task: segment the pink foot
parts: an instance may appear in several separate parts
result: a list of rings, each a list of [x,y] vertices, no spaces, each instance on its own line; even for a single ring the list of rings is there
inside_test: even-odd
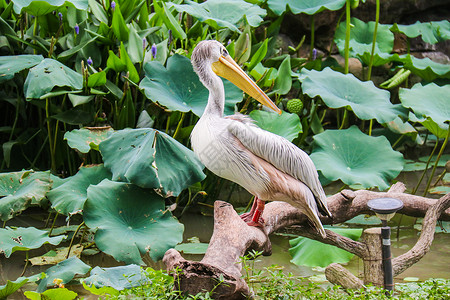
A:
[[[264,220],[261,216],[257,222],[256,222],[252,220],[248,222],[245,223],[249,226],[260,227],[262,227],[260,228],[264,227]]]
[[[246,212],[248,213],[244,213],[240,215],[241,218],[244,222],[249,223],[247,222],[251,221],[253,213],[251,212]]]

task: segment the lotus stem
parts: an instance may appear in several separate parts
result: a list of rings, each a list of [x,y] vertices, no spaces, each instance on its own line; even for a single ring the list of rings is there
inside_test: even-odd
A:
[[[56,170],[56,162],[54,152],[53,143],[50,125],[50,121],[49,104],[49,98],[46,98],[46,104],[45,108],[46,112],[46,119],[48,134],[49,145],[51,158],[51,169],[54,173]]]
[[[186,112],[183,112],[179,121],[176,128],[175,132],[173,136],[174,139],[176,139],[177,135],[178,135],[185,118],[186,114]]]
[[[445,168],[444,170],[438,177],[436,181],[432,186],[435,187],[438,183],[445,175],[447,172],[447,171]]]
[[[351,7],[350,0],[347,0],[346,3],[346,28],[345,47],[345,54],[344,59],[345,57],[345,62],[344,73],[347,74],[349,70],[349,52],[350,32],[350,21],[351,13],[350,9]]]
[[[371,73],[373,64],[374,54],[376,42],[377,34],[377,30],[379,22],[380,8],[380,0],[376,0],[376,14],[374,31],[373,36],[372,46],[370,59],[369,63],[367,76],[367,80],[370,80],[371,78]]]
[[[401,135],[394,143],[393,145],[392,143],[392,148],[396,148],[394,147],[402,140],[405,135]]]
[[[310,19],[311,21],[311,35],[310,48],[310,52],[309,54],[310,60],[313,60],[313,51],[314,47],[315,29],[315,24],[314,15],[311,15]]]
[[[369,128],[369,130],[368,135],[371,136],[372,134],[373,123],[373,119],[370,119]]]
[[[301,145],[306,138],[308,134],[309,130],[311,126],[312,121],[316,115],[319,104],[317,102],[314,106],[310,116],[310,120],[307,125],[305,129],[304,128],[303,133],[298,144],[299,145]],[[311,103],[313,103],[312,100]]]
[[[348,117],[348,113],[346,108],[344,106],[344,111],[342,120],[341,125],[339,128],[339,130],[343,129]]]
[[[2,228],[5,228],[6,224],[6,221],[3,221]]]
[[[416,186],[413,190],[411,194],[414,195],[415,195],[426,173],[428,169],[429,164],[434,153],[437,148],[438,144],[439,141],[437,139],[434,147],[427,161],[426,166],[423,172],[422,173],[421,177],[418,182]]]
[[[446,136],[446,137],[444,141],[438,154],[437,158],[435,162],[431,173],[427,182],[427,185],[424,192],[423,196],[427,196],[426,195],[431,184],[432,179],[436,170],[437,166],[442,155],[447,144],[450,134],[450,125]]]
[[[85,224],[84,221],[77,227],[77,228],[73,235],[69,245],[68,250],[66,257],[67,260],[69,258],[71,247],[72,249],[73,242],[75,238],[75,237],[83,225]]]
[[[22,277],[24,275],[26,270],[29,263],[29,250],[28,250],[25,252],[26,256],[26,260],[24,268],[22,272],[19,277]]]
[[[59,214],[59,212],[56,212],[54,219],[52,223],[51,229],[50,229],[49,233],[49,237],[51,236],[56,220]]]

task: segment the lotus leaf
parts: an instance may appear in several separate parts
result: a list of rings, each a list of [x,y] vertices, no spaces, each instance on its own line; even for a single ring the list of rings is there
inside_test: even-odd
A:
[[[24,227],[15,228],[11,228],[8,227],[4,228],[0,228],[0,253],[4,253],[7,258],[16,251],[27,251],[31,249],[36,249],[40,247],[44,244],[49,243],[53,245],[57,245],[63,240],[64,236],[49,237],[47,231],[39,230],[33,227],[23,228]]]
[[[88,103],[96,97],[93,95],[86,96],[82,95],[77,95],[73,93],[68,93],[69,100],[70,100],[74,108],[76,106]],[[89,81],[91,78],[93,77],[89,77]]]
[[[297,114],[292,114],[284,111],[281,115],[275,113],[258,110],[255,110],[250,113],[250,117],[255,120],[257,125],[261,128],[281,136],[291,141],[297,137],[300,132],[302,132],[302,126],[300,122],[300,119]]]
[[[112,128],[108,127],[92,127],[88,128],[75,129],[64,134],[64,139],[67,140],[68,144],[71,148],[75,149],[82,153],[89,153],[90,149],[99,150],[99,144],[109,136],[113,132]]]
[[[63,248],[59,248],[55,250],[51,250],[43,255],[31,258],[29,260],[32,265],[54,265],[67,259],[67,255],[68,253],[69,247],[65,247]],[[69,258],[75,256],[79,258],[83,250],[83,246],[78,244],[74,245],[70,248]],[[55,231],[52,231],[52,234],[56,234]]]
[[[295,14],[303,13],[313,15],[324,10],[328,9],[333,11],[341,9],[345,4],[347,0],[315,0],[309,1],[287,0],[268,0],[267,3],[270,9],[277,15],[281,15],[287,11],[289,6],[290,11]]]
[[[116,181],[127,181],[145,188],[153,188],[165,196],[177,196],[184,189],[190,185],[204,179],[203,166],[193,152],[174,139],[162,132],[149,128],[144,128],[140,129],[126,129],[114,132],[109,138],[101,143],[99,147],[106,167],[111,170],[113,175],[112,179]]]
[[[72,6],[80,10],[86,10],[88,7],[88,0],[48,0],[44,1],[32,0],[13,0],[14,6],[13,8],[16,14],[21,14],[22,11],[25,11],[30,14],[36,16],[41,16],[50,13],[60,7],[65,6]]]
[[[66,86],[76,90],[82,89],[83,80],[82,75],[76,72],[57,61],[52,59],[46,58],[33,68],[31,68],[24,84],[24,93],[27,99],[34,98],[38,98],[50,92],[55,86],[62,87]]]
[[[92,294],[97,295],[115,295],[113,296],[119,295],[119,291],[118,291],[111,287],[106,287],[96,288],[95,285],[88,286],[83,280],[83,287],[87,290]]]
[[[207,249],[209,245],[208,243],[203,243],[197,242],[199,243],[186,243],[180,244],[175,247],[176,250],[184,253],[185,254],[205,254]]]
[[[350,29],[350,56],[355,57],[360,57],[366,65],[369,63],[370,55],[364,55],[364,53],[370,54],[372,50],[373,35],[375,26],[375,22],[370,22],[366,23],[356,18],[351,18],[351,24],[355,25]],[[390,25],[378,24],[377,35],[374,54],[378,54],[379,57],[386,59],[388,54],[393,50],[394,34],[389,30]],[[346,30],[345,21],[339,24],[335,34],[334,40],[341,54],[343,54],[345,49],[345,42]],[[376,65],[383,64],[380,60]]]
[[[410,55],[404,63],[404,67],[422,78],[427,81],[431,81],[439,77],[444,78],[450,78],[450,65],[446,64],[441,64],[433,61],[427,58],[420,59]]]
[[[88,285],[93,285],[97,288],[106,287],[111,287],[118,291],[132,288],[138,286],[144,285],[151,282],[148,278],[145,277],[143,269],[139,266],[134,264],[130,264],[130,265],[106,268],[97,267],[93,268],[91,272],[89,277],[83,281]]]
[[[54,266],[49,268],[45,271],[46,277],[40,281],[36,291],[39,293],[41,293],[46,290],[48,286],[53,286],[54,284],[53,280],[57,278],[62,280],[63,284],[70,282],[76,274],[83,275],[90,271],[91,267],[76,257],[71,257],[61,262]]]
[[[375,119],[380,123],[386,123],[395,119],[402,111],[400,106],[393,105],[390,101],[390,92],[377,88],[372,81],[363,82],[358,79],[352,74],[344,74],[332,70],[328,67],[321,71],[309,70],[303,68],[298,79],[302,82],[302,88],[304,93],[311,97],[320,96],[327,106],[333,108],[350,107],[353,111],[360,119],[365,120]]]
[[[100,184],[88,187],[88,199],[85,204],[83,217],[87,226],[91,228],[98,228],[95,234],[95,242],[99,249],[108,254],[112,255],[115,259],[126,263],[143,264],[141,254],[149,253],[150,257],[156,261],[162,258],[166,251],[182,241],[183,227],[164,206],[164,199],[151,190],[139,188],[137,185],[115,182],[105,179]]]
[[[6,285],[4,285],[0,286],[0,299],[7,299],[7,297],[15,292],[28,282],[28,279],[24,278],[20,278],[14,281],[7,280]]]
[[[291,263],[292,262],[297,265],[303,265],[313,267],[319,266],[320,267],[325,267],[332,263],[347,263],[353,256],[353,254],[346,251],[335,246],[325,244],[318,241],[303,237],[298,237],[289,241],[291,248],[288,250],[292,257]],[[350,238],[354,240],[358,240],[362,233],[362,229],[344,228],[326,228],[343,236]]]
[[[38,204],[45,199],[45,196],[51,187],[50,172],[20,171],[22,172],[0,173],[0,220],[5,221],[10,219],[24,210],[31,204]]]
[[[184,12],[211,26],[213,28],[217,30],[221,28],[227,28],[236,32],[240,32],[238,28],[245,18],[249,25],[253,27],[258,27],[264,19],[262,18],[266,15],[266,11],[258,6],[259,5],[252,4],[242,0],[210,0],[199,4],[193,1],[185,1],[187,4],[176,5],[178,4],[172,4],[178,12]]]
[[[417,83],[410,89],[400,88],[399,93],[399,97],[403,106],[411,108],[415,114],[422,115],[430,118],[442,128],[444,128],[446,122],[450,121],[450,85],[439,86],[433,83],[424,85]]]
[[[398,32],[403,33],[410,38],[414,38],[420,35],[425,42],[431,44],[435,44],[450,39],[450,22],[446,20],[441,21],[437,21],[427,22],[423,23],[418,21],[414,24],[408,25],[403,25],[395,24],[389,29],[393,32]]]
[[[40,63],[45,58],[41,55],[19,55],[15,56],[0,56],[0,83],[12,79],[16,73],[22,70],[31,68]]]
[[[57,288],[55,289],[51,289],[47,290],[42,293],[40,293],[32,291],[25,291],[24,294],[28,299],[35,300],[71,300],[75,299],[78,295],[77,293],[66,288]]]
[[[144,66],[145,76],[140,84],[140,88],[144,90],[145,95],[151,100],[159,103],[171,110],[176,110],[184,112],[191,111],[198,116],[202,115],[207,103],[208,95],[208,91],[199,80],[188,58],[178,55],[173,55],[167,61],[167,68],[157,61],[151,61]],[[224,79],[225,95],[226,99],[225,108],[225,115],[233,114],[235,110],[235,104],[242,101],[243,95],[242,91],[230,82]]]
[[[111,178],[111,173],[102,165],[93,166],[81,167],[79,171],[75,175],[71,177],[63,184],[51,190],[47,195],[48,199],[52,203],[52,207],[59,213],[68,216],[82,212],[84,204],[87,199],[87,189],[91,184],[94,185],[99,183],[106,178]]]
[[[314,136],[314,150],[310,157],[313,161],[317,169],[321,171],[325,177],[333,181],[339,179],[348,185],[357,184],[361,184],[364,188],[368,188],[376,186],[383,190],[389,187],[389,181],[397,176],[403,168],[404,162],[402,154],[393,150],[385,136],[374,137],[363,134],[356,126],[353,126],[345,130],[327,130],[320,134]]]

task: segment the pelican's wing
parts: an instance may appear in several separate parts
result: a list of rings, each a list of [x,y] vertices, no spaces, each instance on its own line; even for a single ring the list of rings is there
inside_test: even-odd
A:
[[[320,183],[316,169],[314,164],[308,155],[302,150],[290,142],[286,139],[282,137],[264,130],[248,122],[232,122],[228,127],[229,132],[233,134],[249,151],[265,160],[281,171],[301,181],[310,188],[316,199],[320,211],[325,215],[331,216],[326,203],[326,196]],[[229,117],[235,119],[236,116]]]

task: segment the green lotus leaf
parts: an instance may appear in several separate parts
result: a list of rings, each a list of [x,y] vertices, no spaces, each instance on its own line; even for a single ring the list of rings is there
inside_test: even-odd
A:
[[[50,92],[55,87],[69,87],[76,90],[82,89],[83,80],[82,75],[74,71],[68,67],[53,59],[46,58],[33,68],[31,68],[24,84],[24,93],[27,99],[34,98],[38,98]]]
[[[217,30],[221,28],[226,28],[236,32],[241,32],[238,28],[245,19],[249,25],[253,27],[258,27],[262,22],[266,14],[266,11],[258,6],[259,5],[252,4],[242,0],[210,0],[199,4],[193,1],[186,0],[185,3],[180,5],[172,4],[178,12],[184,12],[211,26],[213,28]]]
[[[108,127],[91,127],[87,128],[75,129],[64,134],[64,138],[67,142],[70,147],[77,150],[82,153],[88,153],[91,149],[98,150],[99,144],[109,136],[113,132],[112,128]]]
[[[198,116],[201,116],[206,106],[209,92],[202,84],[194,71],[190,61],[188,58],[176,54],[170,57],[167,61],[167,69],[161,63],[154,61],[147,63],[144,68],[145,76],[141,82],[139,87],[144,90],[145,95],[151,100],[159,103],[171,110],[186,112],[191,111]],[[236,103],[241,102],[243,98],[243,92],[230,82],[224,79],[225,95],[226,100],[225,107],[225,114],[229,115],[234,113]]]
[[[430,44],[435,44],[450,39],[450,22],[446,20],[441,21],[434,21],[422,23],[423,22],[418,21],[414,24],[408,25],[400,25],[395,23],[390,29],[393,32],[398,32],[403,33],[410,38],[421,36],[422,40]]]
[[[78,257],[73,256],[49,268],[45,271],[46,277],[40,281],[36,291],[39,293],[41,293],[46,290],[48,286],[53,286],[54,284],[53,280],[57,278],[62,280],[64,284],[69,282],[77,275],[83,275],[90,271],[91,267],[83,262]]]
[[[88,278],[84,279],[84,283],[90,286],[93,285],[97,288],[106,287],[111,287],[118,291],[135,287],[147,284],[151,282],[148,278],[145,277],[143,269],[139,266],[134,264],[130,264],[130,265],[106,268],[96,267],[92,269]]]
[[[87,188],[91,185],[96,185],[106,178],[111,179],[111,172],[102,165],[95,166],[91,166],[81,167],[79,171],[75,175],[71,177],[61,185],[51,190],[47,195],[48,199],[52,203],[52,207],[59,213],[67,216],[82,212],[84,204],[87,199]]]
[[[345,130],[327,130],[320,134],[314,136],[314,148],[313,152],[310,156],[314,163],[317,169],[321,171],[325,177],[333,181],[339,179],[348,185],[361,184],[364,188],[368,188],[378,186],[381,191],[389,187],[389,181],[396,177],[403,170],[404,160],[402,154],[392,149],[388,140],[383,136],[376,137],[365,135],[359,130],[357,126],[353,126]]]
[[[350,56],[355,57],[359,57],[365,64],[369,64],[370,55],[372,49],[373,35],[375,24],[375,22],[370,22],[366,23],[356,18],[351,18],[351,24],[355,26],[350,29],[350,41],[349,45],[350,49]],[[389,30],[390,25],[378,24],[377,35],[374,54],[377,54],[380,58],[387,59],[386,55],[392,52],[394,40],[394,34]],[[339,24],[335,34],[334,40],[342,56],[345,50],[345,45],[346,27],[345,22]],[[363,55],[366,53],[369,55]]]
[[[32,291],[25,291],[24,294],[28,299],[35,300],[71,300],[75,299],[78,295],[77,293],[66,288],[57,288],[55,289],[51,289],[47,290],[42,293],[40,293]]]
[[[428,58],[419,59],[409,54],[409,59],[404,61],[404,67],[425,80],[430,82],[437,78],[450,78],[450,65],[446,64],[441,64],[433,61]]]
[[[313,267],[325,267],[332,263],[347,263],[353,256],[353,254],[335,246],[326,244],[304,237],[298,237],[289,241],[291,248],[288,250],[292,257],[291,262],[297,265],[301,265]],[[350,238],[354,240],[358,240],[362,233],[363,229],[345,228],[326,228],[343,236]]]
[[[0,288],[0,299],[7,299],[7,297],[15,292],[28,282],[28,279],[24,278],[20,278],[14,281],[7,280],[6,285],[1,285]]]
[[[309,15],[313,15],[324,10],[329,10],[333,11],[341,9],[345,4],[347,0],[312,0],[308,1],[288,0],[268,0],[267,3],[270,9],[277,15],[281,15],[288,11],[289,6],[290,11],[295,14],[304,13]]]
[[[175,248],[177,251],[182,252],[185,254],[205,254],[207,249],[209,245],[208,243],[203,243],[197,242],[199,243],[185,243],[177,245]]]
[[[25,69],[28,69],[40,63],[44,58],[42,55],[19,55],[15,56],[0,56],[0,83],[12,79],[16,73]]]
[[[400,88],[399,93],[399,97],[403,106],[410,108],[417,114],[431,118],[435,122],[442,128],[446,127],[444,123],[450,121],[450,85],[439,86],[433,83],[424,85],[417,83],[410,89]]]
[[[50,173],[49,171],[44,172],[24,171],[19,172],[3,173],[0,174],[0,219],[3,221],[9,220],[27,208],[31,204],[40,204],[45,198],[46,193],[48,192],[51,186]]]
[[[203,166],[192,151],[184,146],[180,143],[164,133],[150,128],[143,128],[141,129],[126,129],[114,132],[109,138],[101,143],[99,147],[106,167],[111,170],[113,175],[112,179],[116,181],[127,181],[142,187],[155,189],[161,194],[165,196],[177,196],[183,190],[192,184],[200,181],[204,179]]]
[[[88,6],[88,0],[48,0],[44,1],[32,0],[13,0],[14,5],[13,7],[16,14],[21,14],[22,10],[30,14],[30,15],[39,16],[45,15],[52,12],[58,8],[64,6],[71,6],[76,8],[80,10],[87,10]]]
[[[119,291],[116,290],[110,287],[106,287],[96,288],[95,285],[88,286],[84,281],[82,286],[92,294],[97,295],[112,295],[116,296],[119,295]]]
[[[53,245],[57,245],[63,240],[64,236],[49,237],[47,231],[39,230],[33,227],[23,228],[24,227],[12,228],[7,227],[5,228],[0,228],[0,253],[4,253],[7,258],[16,251],[27,251],[31,249],[36,249],[40,247],[44,244],[49,243]]]
[[[250,113],[251,118],[256,121],[256,125],[263,129],[271,132],[281,136],[291,141],[299,136],[297,135],[302,132],[302,127],[299,116],[295,114],[284,112],[280,115],[275,113],[259,110],[255,110]]]
[[[165,210],[164,199],[151,190],[141,188],[132,184],[115,182],[105,179],[100,184],[88,187],[88,199],[85,204],[83,218],[87,226],[93,229],[97,228],[95,235],[95,243],[100,250],[112,256],[117,260],[130,264],[143,264],[141,254],[148,253],[154,261],[161,259],[166,251],[182,241],[184,226],[175,219],[169,211]]]
[[[430,118],[429,117],[422,121],[421,120],[421,124],[434,135],[439,138],[444,138],[447,136],[449,125],[447,124],[439,124],[435,122]]]
[[[390,94],[388,91],[375,87],[372,81],[361,81],[351,74],[343,74],[328,67],[321,71],[309,70],[303,68],[298,79],[302,82],[302,88],[304,93],[311,97],[320,96],[327,106],[331,108],[350,107],[353,111],[360,119],[365,120],[375,119],[380,123],[386,123],[392,121],[399,115],[403,113],[400,105],[393,105],[390,101]]]

